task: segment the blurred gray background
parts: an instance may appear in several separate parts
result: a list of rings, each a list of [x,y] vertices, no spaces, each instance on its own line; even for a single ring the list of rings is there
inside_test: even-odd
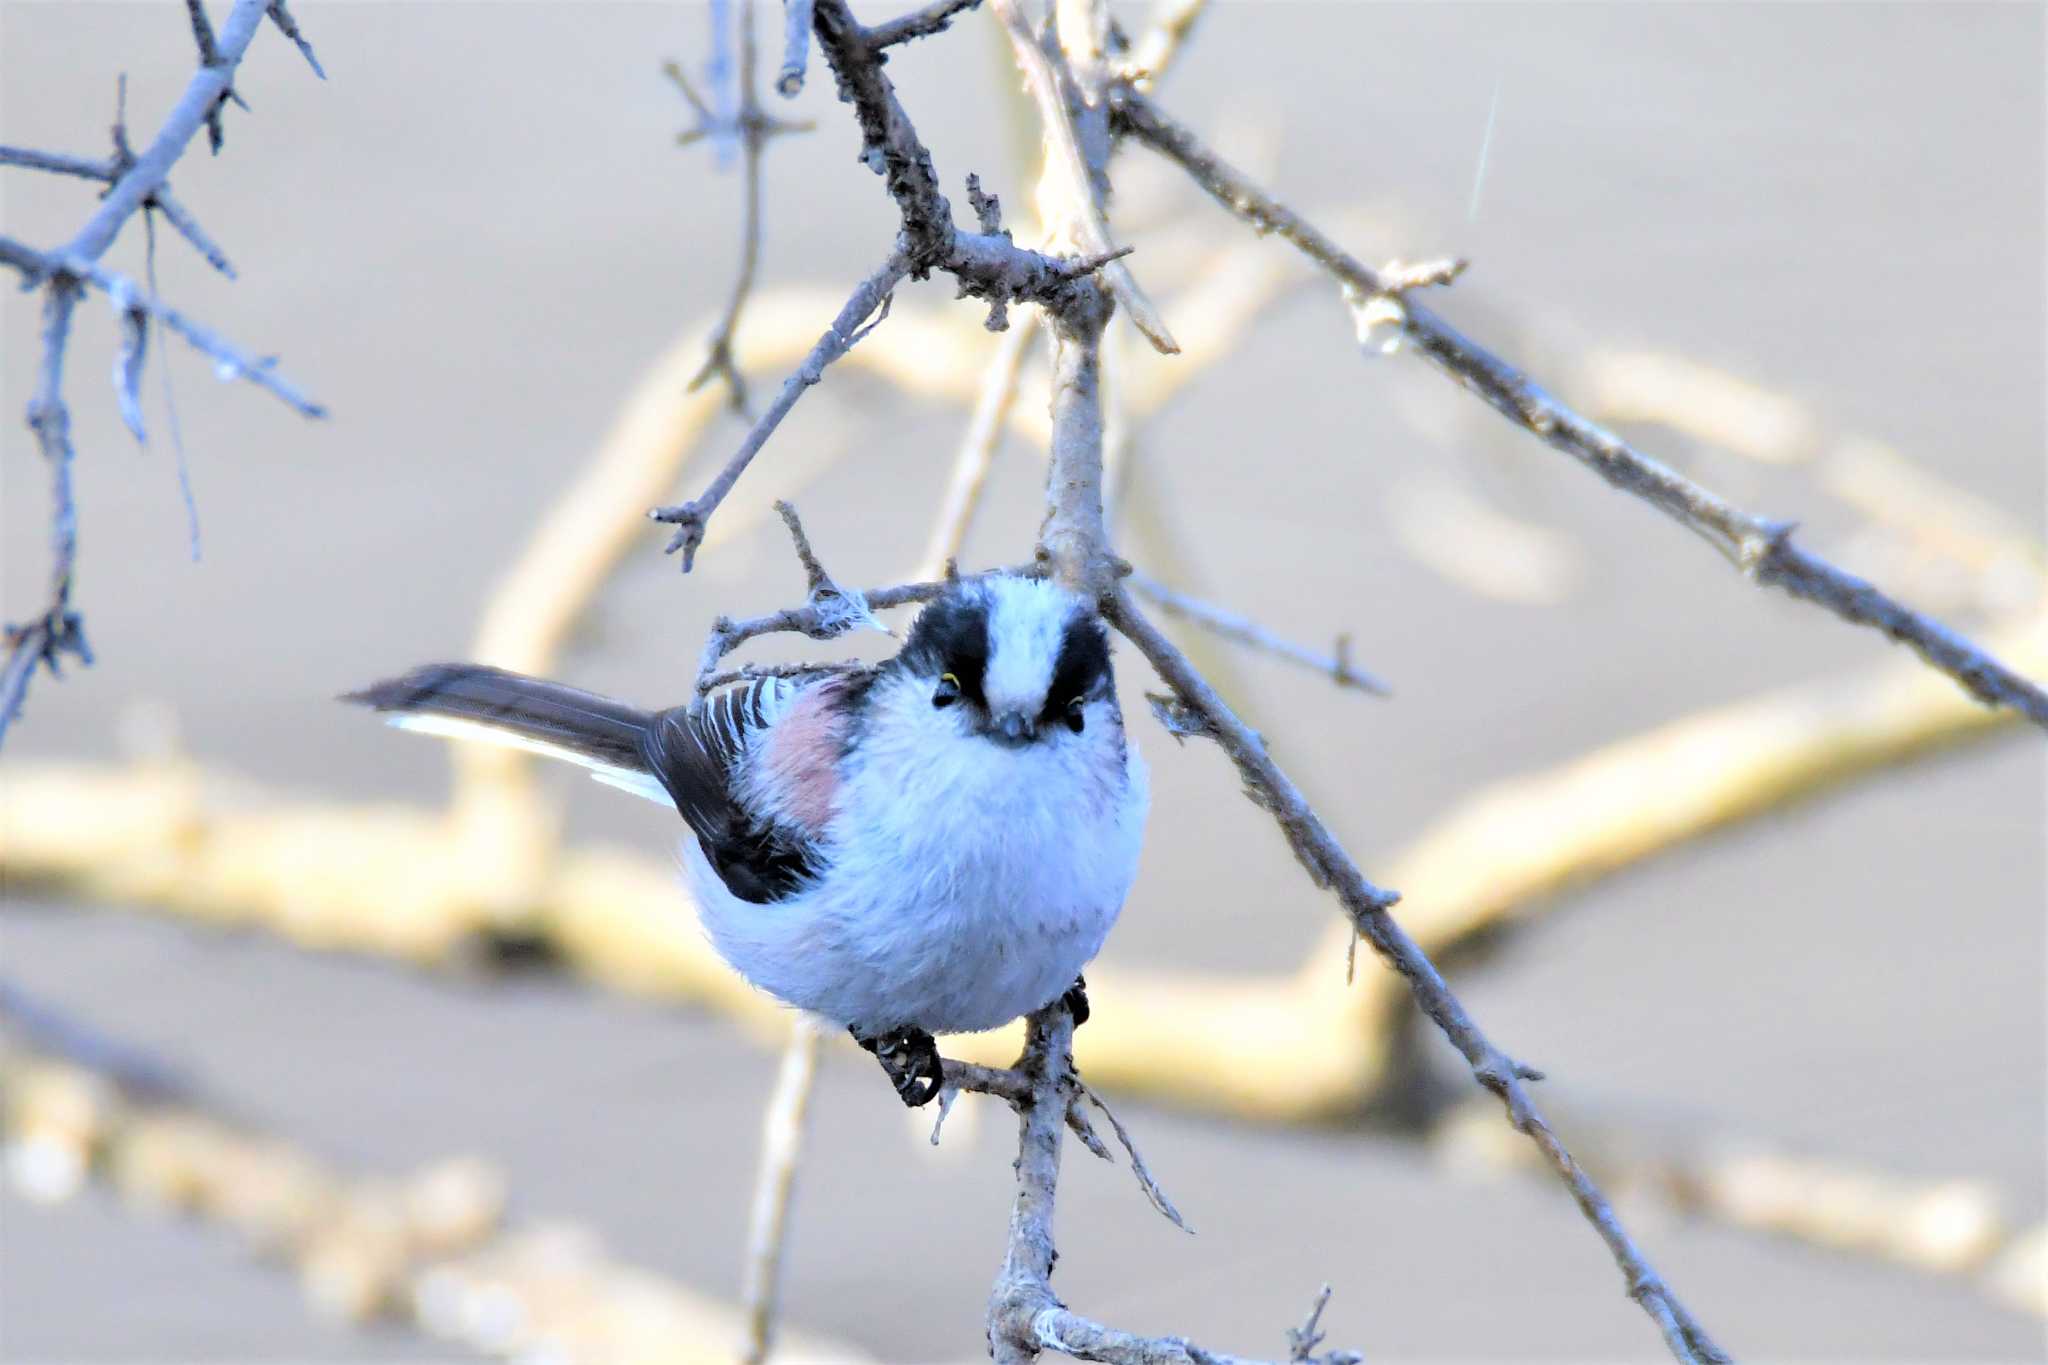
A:
[[[228,285],[171,239],[159,263],[168,296],[256,351],[273,352],[335,415],[310,425],[178,349],[170,355],[205,535],[194,566],[169,449],[138,452],[114,414],[107,311],[87,305],[70,365],[84,549],[79,587],[99,665],[34,693],[6,757],[115,759],[137,702],[170,710],[193,754],[282,788],[349,799],[439,799],[446,754],[373,731],[327,698],[399,666],[462,653],[487,589],[658,351],[721,304],[735,262],[738,180],[672,141],[686,114],[658,63],[704,54],[704,10],[674,3],[296,4],[332,79],[318,83],[274,32],[256,40],[223,156],[189,155],[172,182],[241,269]],[[1568,370],[1578,341],[1676,351],[1782,388],[1837,431],[1884,439],[2041,533],[2043,497],[2043,11],[2040,6],[1440,6],[1219,2],[1166,94],[1200,128],[1261,130],[1275,179],[1304,207],[1388,206],[1365,253],[1474,258],[1445,311],[1546,375]],[[1885,662],[1886,643],[1742,581],[1696,540],[1494,421],[1413,363],[1361,362],[1344,312],[1321,289],[1298,292],[1144,433],[1152,487],[1203,566],[1198,588],[1306,639],[1347,627],[1398,698],[1367,702],[1262,660],[1243,665],[1269,738],[1370,873],[1472,787],[1764,688]],[[1582,895],[1454,983],[1497,1040],[1547,1069],[1554,1104],[1749,1134],[1908,1175],[1987,1178],[2020,1224],[2044,1216],[2043,766],[2040,736],[2013,732],[1688,848]],[[771,1056],[717,1017],[614,1000],[560,981],[460,982],[11,893],[1,927],[8,974],[65,1007],[177,1058],[264,1121],[351,1168],[406,1169],[452,1151],[488,1151],[509,1170],[516,1213],[589,1222],[619,1256],[732,1298]],[[1280,1131],[1131,1105],[1125,1116],[1200,1236],[1188,1240],[1143,1208],[1123,1173],[1069,1160],[1058,1286],[1076,1306],[1124,1326],[1272,1353],[1317,1284],[1334,1282],[1333,1340],[1389,1360],[1653,1358],[1660,1348],[1580,1216],[1551,1184],[1455,1178],[1410,1142],[1343,1128]],[[789,1318],[896,1360],[975,1359],[1009,1198],[1010,1123],[994,1113],[932,1153],[862,1056],[827,1051],[784,1295]],[[221,1233],[135,1217],[101,1194],[48,1210],[0,1197],[0,1349],[18,1361],[414,1359],[437,1351],[416,1336],[334,1329]],[[1755,1359],[2035,1359],[2043,1329],[1958,1282],[1626,1208],[1655,1261],[1727,1346]],[[1143,877],[1109,958],[1275,971],[1298,963],[1332,916],[1213,752],[1178,750],[1141,721],[1158,799]],[[137,130],[153,129],[191,69],[180,5],[0,4],[0,116],[7,142],[100,155],[121,71]],[[843,440],[850,453],[801,499],[814,539],[850,582],[890,579],[917,555],[964,417],[834,374],[777,442]],[[681,694],[711,615],[780,604],[798,580],[767,529],[680,578],[652,528],[566,669],[579,682],[654,702]],[[893,218],[825,78],[799,102],[819,130],[771,150],[763,281],[848,285],[880,258]],[[1551,607],[1474,596],[1403,552],[1384,512],[1402,482],[1443,475],[1577,546],[1576,588]],[[970,169],[1022,206],[990,20],[978,15],[890,64],[953,197]],[[0,428],[6,615],[38,601],[47,551],[44,471],[13,415]],[[1799,478],[1726,461],[1697,466],[1734,497],[1804,522],[1824,553],[1851,518]],[[1012,442],[969,559],[1016,559],[1037,523],[1035,455]],[[5,232],[57,242],[91,211],[90,186],[6,171]],[[571,829],[659,851],[675,832],[659,813],[564,780]],[[0,308],[6,414],[21,412],[35,356],[35,305]],[[1451,439],[1429,440],[1396,413],[1441,398]],[[1471,215],[1477,157],[1497,95],[1485,183]],[[1235,229],[1176,190],[1174,216]],[[140,271],[139,223],[110,259]]]

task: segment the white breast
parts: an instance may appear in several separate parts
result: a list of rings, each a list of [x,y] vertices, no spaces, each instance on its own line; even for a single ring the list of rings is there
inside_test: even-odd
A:
[[[995,1028],[1060,996],[1100,949],[1134,878],[1148,799],[1143,762],[1125,746],[1113,702],[1091,702],[1085,732],[1018,749],[939,732],[923,692],[896,686],[893,679],[878,683],[861,741],[848,763],[826,844],[832,860],[811,887],[784,903],[756,906],[731,897],[692,841],[685,854],[705,925],[722,954],[749,980],[787,1002],[870,1032],[911,1024],[934,1033]]]

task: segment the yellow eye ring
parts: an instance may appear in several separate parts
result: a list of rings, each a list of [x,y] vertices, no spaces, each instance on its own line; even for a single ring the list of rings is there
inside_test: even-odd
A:
[[[957,689],[960,685],[960,681],[956,674],[950,672],[946,672],[941,675],[940,681],[943,683],[948,683]]]

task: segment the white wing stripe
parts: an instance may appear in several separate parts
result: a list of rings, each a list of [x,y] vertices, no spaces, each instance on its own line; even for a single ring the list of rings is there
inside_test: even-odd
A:
[[[670,796],[652,774],[604,763],[566,748],[471,719],[432,714],[413,714],[390,715],[387,722],[395,728],[449,738],[493,744],[571,763],[588,771],[595,780],[664,806],[672,805]]]

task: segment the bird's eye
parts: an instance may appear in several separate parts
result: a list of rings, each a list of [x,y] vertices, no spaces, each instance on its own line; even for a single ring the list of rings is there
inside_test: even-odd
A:
[[[1085,723],[1082,699],[1077,697],[1069,704],[1065,716],[1065,722],[1071,731],[1079,735],[1084,729]]]
[[[953,672],[942,673],[932,698],[933,707],[942,709],[951,705],[959,699],[961,692],[959,679]]]

